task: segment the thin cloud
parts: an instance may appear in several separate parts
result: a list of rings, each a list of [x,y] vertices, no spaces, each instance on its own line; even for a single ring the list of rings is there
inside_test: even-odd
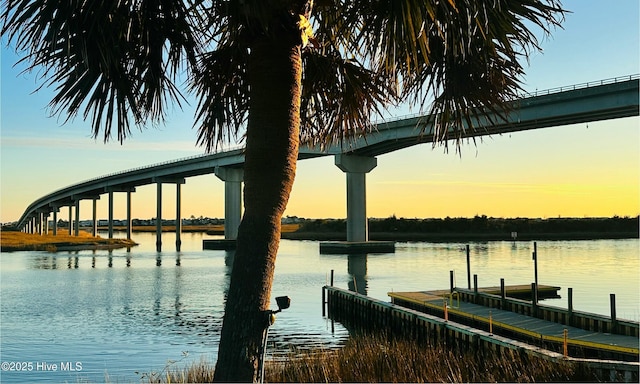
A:
[[[133,150],[138,151],[184,151],[198,153],[204,153],[204,149],[195,145],[195,142],[185,141],[164,141],[160,142],[146,141],[145,142],[132,140],[126,141],[122,145],[116,141],[104,143],[102,141],[89,138],[65,138],[45,137],[5,136],[0,139],[0,146],[7,148],[37,148],[60,149],[89,149],[111,151]]]

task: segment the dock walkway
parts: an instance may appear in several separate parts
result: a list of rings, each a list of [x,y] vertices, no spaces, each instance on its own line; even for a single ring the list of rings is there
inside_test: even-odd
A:
[[[589,354],[584,351],[596,351],[601,354],[608,355],[627,355],[629,360],[637,361],[639,354],[639,337],[590,331],[513,312],[457,300],[446,291],[425,291],[421,292],[389,292],[392,302],[402,305],[410,304],[412,308],[444,318],[446,316],[454,321],[487,330],[491,330],[497,334],[511,337],[542,346],[546,344],[564,345],[564,329],[568,331],[567,345],[574,350]],[[447,315],[443,308],[447,301]]]

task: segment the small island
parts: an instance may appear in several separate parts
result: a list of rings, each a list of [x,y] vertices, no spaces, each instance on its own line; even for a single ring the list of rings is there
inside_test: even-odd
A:
[[[3,231],[0,232],[0,248],[1,252],[27,251],[47,251],[51,252],[83,250],[106,249],[128,248],[138,245],[134,241],[127,239],[107,239],[93,236],[87,232],[81,231],[79,236],[72,236],[68,234],[59,234],[55,236],[51,234],[44,235],[23,233],[18,231]]]

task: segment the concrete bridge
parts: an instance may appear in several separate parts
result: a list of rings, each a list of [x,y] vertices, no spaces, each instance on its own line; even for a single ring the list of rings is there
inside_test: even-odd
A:
[[[57,215],[61,207],[69,207],[69,234],[79,234],[80,200],[93,200],[93,234],[97,232],[96,201],[104,194],[108,195],[109,237],[113,237],[113,193],[127,193],[127,237],[131,238],[131,194],[139,186],[157,183],[156,248],[161,252],[162,208],[162,184],[176,184],[176,249],[180,250],[181,218],[181,187],[189,177],[213,173],[225,183],[225,239],[235,240],[242,212],[243,149],[234,149],[223,152],[191,157],[116,173],[81,182],[50,193],[35,201],[27,207],[17,224],[22,231],[33,233],[48,233],[48,217],[53,213],[53,222],[57,223]],[[465,128],[465,137],[488,135],[611,119],[638,116],[640,107],[639,97],[640,74],[568,86],[526,95],[512,102],[512,109],[506,121],[490,116],[474,122],[474,130]],[[336,166],[346,173],[347,195],[347,242],[366,242],[368,238],[366,207],[366,174],[377,166],[376,156],[423,143],[434,142],[433,127],[427,115],[416,115],[377,123],[373,132],[327,148],[301,146],[299,160],[324,156],[334,156]],[[58,230],[54,224],[53,235]]]

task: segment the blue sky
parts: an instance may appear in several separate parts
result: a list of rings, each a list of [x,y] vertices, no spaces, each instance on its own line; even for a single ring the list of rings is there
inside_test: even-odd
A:
[[[371,217],[431,217],[487,215],[492,216],[526,216],[530,217],[635,215],[639,214],[640,154],[639,118],[619,120],[537,130],[487,138],[476,146],[469,144],[463,147],[461,156],[426,144],[378,157],[378,167],[367,176],[368,212]],[[17,57],[12,48],[4,45],[1,52],[0,169],[0,223],[17,220],[29,203],[49,192],[100,175],[202,153],[204,149],[196,146],[192,107],[174,111],[164,126],[137,131],[123,144],[91,139],[90,125],[78,118],[64,125],[61,117],[50,117],[46,107],[53,93],[46,88],[34,93],[38,86],[37,73],[21,74],[20,67],[14,67]],[[562,28],[540,41],[544,52],[532,54],[523,81],[527,90],[534,91],[640,73],[640,12],[637,0],[598,1],[592,0],[573,0],[562,3],[570,11]],[[286,214],[308,217],[342,217],[346,215],[344,174],[334,166],[332,157],[299,162],[296,184]],[[223,217],[223,183],[211,175],[188,179],[183,189],[183,215]],[[155,217],[155,186],[139,188],[133,199],[133,217],[146,218]],[[164,218],[174,218],[173,188],[165,185]],[[116,196],[116,216],[124,217],[124,196]],[[105,196],[99,203],[99,217],[106,217],[106,200]],[[89,202],[81,206],[81,217],[90,218]]]

